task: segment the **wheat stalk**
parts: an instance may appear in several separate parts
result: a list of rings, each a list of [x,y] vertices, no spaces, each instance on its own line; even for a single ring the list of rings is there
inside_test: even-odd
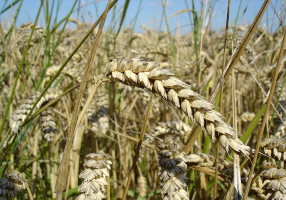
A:
[[[213,110],[214,106],[197,93],[192,90],[189,85],[174,76],[174,73],[166,69],[160,68],[160,63],[154,62],[146,62],[139,58],[122,58],[118,59],[115,59],[106,66],[106,73],[105,75],[114,81],[118,81],[124,84],[142,88],[149,90],[165,99],[166,101],[171,103],[179,109],[206,131],[210,136],[213,142],[218,141],[228,153],[230,146],[236,153],[250,156],[254,151],[250,147],[243,144],[244,143],[234,136],[235,130],[229,125],[223,121],[223,116],[218,112]]]

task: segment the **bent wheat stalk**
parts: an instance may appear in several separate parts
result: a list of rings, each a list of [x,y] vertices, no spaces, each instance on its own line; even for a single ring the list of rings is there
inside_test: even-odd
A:
[[[106,76],[111,80],[120,82],[124,84],[149,90],[155,94],[159,95],[168,102],[172,103],[176,107],[188,116],[191,120],[196,122],[201,127],[209,134],[213,142],[218,141],[228,153],[231,147],[237,154],[243,154],[250,157],[254,150],[246,145],[234,135],[235,131],[232,127],[223,121],[223,116],[218,112],[213,109],[215,106],[207,101],[197,93],[192,90],[190,86],[174,76],[174,73],[166,69],[162,68],[158,62],[146,62],[140,58],[121,58],[115,59],[106,65]]]

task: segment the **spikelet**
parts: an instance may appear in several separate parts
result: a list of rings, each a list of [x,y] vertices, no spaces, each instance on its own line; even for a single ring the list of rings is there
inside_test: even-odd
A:
[[[147,182],[146,177],[145,177],[142,175],[140,175],[138,179],[138,189],[137,189],[139,194],[141,197],[145,197],[147,194]]]
[[[47,109],[40,113],[40,118],[43,134],[44,132],[44,137],[47,142],[53,142],[54,138],[54,134],[56,131],[56,125],[54,117],[56,116],[54,114],[51,107],[48,107]]]
[[[62,73],[63,73],[70,77],[75,79],[76,81],[80,83],[82,81],[83,71],[85,69],[81,67],[86,64],[86,59],[82,59],[82,57],[77,56],[80,54],[75,54],[75,56],[76,56],[74,61],[69,63],[68,64],[62,71]],[[54,65],[50,67],[47,70],[46,74],[47,78],[45,79],[49,80],[50,79],[47,77],[51,77],[55,75],[59,69],[60,69],[61,65]]]
[[[215,158],[211,155],[206,154],[202,153],[197,153],[199,154],[189,154],[186,158],[187,161],[186,162],[187,164],[191,164],[191,165],[195,164],[206,167],[214,167],[215,163]],[[220,169],[221,171],[224,167],[219,164]],[[222,162],[220,161],[224,161],[220,159],[219,162],[220,163]]]
[[[172,136],[168,136],[161,142],[159,142],[157,146],[160,151],[159,154],[159,166],[160,170],[159,174],[161,182],[162,190],[161,194],[164,200],[181,199],[185,199],[185,200],[189,199],[189,194],[187,191],[187,184],[184,182],[188,179],[185,175],[186,167],[187,167],[186,163],[185,154],[183,150],[184,145],[180,142],[176,142]]]
[[[146,62],[139,58],[133,58],[126,61],[127,58],[122,58],[118,59],[115,59],[106,66],[106,76],[114,81],[118,81],[124,84],[146,89],[161,96],[161,97],[174,105],[188,116],[192,120],[193,120],[205,130],[211,137],[213,142],[219,141],[228,153],[230,146],[236,153],[250,156],[253,154],[254,150],[242,143],[239,139],[234,136],[235,132],[233,128],[224,122],[221,114],[213,110],[214,106],[208,102],[201,96],[192,90],[189,85],[174,77],[174,74],[168,70],[161,68],[159,63],[150,62],[150,63]],[[125,65],[129,71],[131,71],[134,77],[138,77],[131,80],[123,71]],[[128,65],[124,64],[128,62]],[[120,65],[120,71],[118,70]]]
[[[189,155],[185,157],[187,166],[191,166],[206,167],[213,169],[215,169],[215,160],[214,156],[207,154],[201,153],[197,153],[199,154],[189,154]],[[222,173],[226,174],[228,176],[232,177],[233,175],[233,162],[231,162],[227,160],[219,158],[218,159],[218,170]],[[242,172],[241,177],[242,181],[247,181],[248,174],[249,172],[246,168],[242,168]]]
[[[21,25],[17,33],[17,42],[20,48],[26,45],[30,36],[30,34],[32,30],[34,24],[32,23],[25,23]],[[32,42],[37,42],[40,38],[40,37],[44,36],[44,31],[42,27],[40,26],[35,26],[34,33],[32,37]]]
[[[286,128],[284,124],[286,121],[286,117],[283,118],[283,123],[280,123],[275,133],[274,132],[274,136],[281,138],[285,137],[286,135]],[[280,122],[280,117],[279,120]]]
[[[286,138],[283,138],[274,137],[270,138],[264,138],[261,143],[260,148],[263,148],[263,153],[269,156],[279,160],[282,161],[286,161]]]
[[[185,157],[186,161],[187,164],[192,165],[198,165],[204,162],[205,161],[204,158],[203,158],[200,156],[196,154],[190,154]]]
[[[262,169],[264,169],[264,171],[262,171],[261,175],[264,179],[264,181],[262,187],[260,191],[257,189],[257,191],[259,191],[261,197],[265,199],[277,199],[281,200],[286,199],[286,170],[284,169],[277,169],[277,165],[273,163],[267,162],[262,165]]]
[[[30,35],[34,24],[32,23],[24,23],[19,29],[17,32],[15,40],[16,43],[18,48],[16,50],[16,54],[19,59],[21,59],[23,54],[24,54],[24,50],[26,47],[29,40]],[[31,63],[35,64],[33,60],[31,59],[33,54],[36,53],[39,57],[43,58],[45,53],[45,48],[42,46],[38,49],[35,48],[37,43],[41,40],[41,38],[45,37],[44,31],[42,27],[40,26],[35,26],[34,32],[31,39],[30,44],[30,48],[28,49],[26,57],[27,61],[31,62]],[[53,63],[53,60],[51,60],[51,63]],[[41,59],[37,60],[40,61],[41,61]]]
[[[107,154],[104,154],[103,151],[99,151],[97,154],[93,153],[87,155],[86,157],[88,160],[84,163],[85,169],[84,171],[80,173],[79,177],[85,179],[79,187],[78,191],[82,193],[82,194],[77,197],[76,200],[88,200],[92,199],[97,200],[105,199],[106,198],[105,194],[107,183],[106,177],[109,177],[109,171],[111,168],[111,164],[112,164],[110,160],[111,156]]]
[[[252,121],[255,116],[255,113],[247,112],[245,112],[240,115],[240,119],[244,122],[248,122]]]
[[[143,141],[150,144],[154,144],[155,142],[155,138],[158,137],[162,137],[165,135],[172,135],[183,136],[185,139],[187,135],[188,136],[192,129],[189,125],[184,123],[181,121],[170,121],[166,122],[159,122],[157,126],[150,130],[150,134],[148,134],[146,140]],[[143,153],[144,153],[147,151],[149,151],[149,149],[142,145],[140,153],[140,157],[143,157]]]
[[[17,196],[21,188],[25,189],[25,186],[26,182],[24,174],[22,174],[17,171],[13,171],[12,173],[5,173],[4,176],[6,178],[0,178],[0,199],[3,200],[8,200],[12,199]]]
[[[17,133],[19,131],[20,125],[25,119],[39,96],[40,96],[41,92],[37,91],[35,93],[30,96],[25,100],[24,100],[23,104],[19,106],[15,112],[13,114],[11,118],[12,119],[11,124],[11,128],[13,133]],[[48,89],[47,91],[42,97],[38,103],[37,102],[36,108],[39,109],[46,103],[51,100],[57,97],[61,92],[61,91],[56,89],[50,88],[52,89]]]
[[[184,123],[181,121],[170,121],[166,122],[159,122],[157,127],[156,125],[150,132],[151,133],[153,137],[157,137],[165,134],[180,135],[185,136],[183,135],[188,134],[190,133],[192,129],[189,125]]]

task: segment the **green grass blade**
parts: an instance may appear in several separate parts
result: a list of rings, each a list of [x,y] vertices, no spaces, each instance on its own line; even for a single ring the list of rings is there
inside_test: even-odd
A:
[[[1,10],[0,14],[2,14],[6,11],[8,10],[22,0],[16,0],[14,1],[5,8]],[[6,4],[6,3],[5,2],[5,4]]]
[[[170,48],[172,55],[173,61],[172,59],[173,63],[173,64],[175,72],[176,72],[176,60],[175,51],[174,42],[172,38],[169,26],[168,19],[166,12],[166,10],[165,6],[166,2],[163,1],[165,0],[162,0],[163,10],[163,12],[167,28],[169,40],[170,42]]]
[[[27,126],[23,132],[18,138],[17,142],[16,142],[15,146],[14,146],[12,151],[15,151],[16,149],[19,145],[27,133],[32,124],[32,120]]]
[[[7,45],[8,45],[10,41],[11,37],[12,34],[11,34],[14,28],[14,23],[15,25],[18,18],[19,13],[22,6],[22,2],[24,1],[21,1],[21,2],[17,8],[16,12],[15,13],[13,18],[13,22],[12,25],[7,33],[4,38],[6,39],[8,36]]]
[[[241,136],[240,140],[244,143],[246,142],[251,135],[254,129],[258,123],[260,118],[261,118],[264,113],[264,112],[266,108],[266,104],[264,104],[257,113],[256,115],[247,128],[247,129],[243,135]]]
[[[146,198],[142,197],[137,193],[134,191],[130,189],[128,189],[128,195],[129,195],[135,199],[138,200],[146,200]]]
[[[46,58],[46,55],[48,60],[47,63],[45,65],[44,69],[42,73],[42,75],[37,85],[36,89],[38,90],[45,76],[47,68],[48,68],[51,62],[51,58],[53,55],[60,41],[61,37],[68,22],[68,20],[72,13],[74,9],[77,2],[77,0],[75,0],[75,1],[71,10],[66,19],[62,29],[52,50],[52,52],[50,55],[50,43],[51,33],[47,27],[46,45],[47,47],[45,55]],[[50,23],[50,20],[49,21]]]
[[[124,5],[124,9],[123,10],[122,15],[119,26],[116,36],[117,37],[121,29],[123,22],[125,18],[128,7],[129,6],[130,0],[126,0]]]

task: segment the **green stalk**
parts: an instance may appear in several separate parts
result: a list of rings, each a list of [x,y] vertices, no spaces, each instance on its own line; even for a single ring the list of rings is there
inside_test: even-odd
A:
[[[115,37],[115,39],[118,35],[121,29],[123,22],[125,18],[126,14],[130,1],[131,0],[126,0],[124,4],[124,8],[122,14],[122,15],[119,26],[117,33]]]
[[[198,37],[198,20],[197,15],[195,9],[195,5],[194,0],[192,0],[192,7],[193,13],[192,11],[193,15],[194,27],[193,32],[194,30],[194,42],[196,57],[196,61],[197,69],[196,76],[198,77],[200,71],[199,60],[198,43],[197,45]]]
[[[233,30],[231,42],[228,49],[228,52],[230,52],[231,44],[234,38],[234,34],[236,29],[237,23],[239,17],[240,7],[241,9],[241,4],[242,0],[240,0],[240,1],[237,13],[234,24],[234,29]]]
[[[172,38],[169,26],[168,19],[166,13],[165,3],[164,0],[160,0],[162,1],[163,11],[164,16],[166,23],[168,34],[168,35],[170,42],[170,47],[173,59],[172,62],[173,60],[173,64],[175,72],[176,72],[176,60],[175,51],[174,42]]]
[[[129,47],[130,49],[131,43],[133,41],[131,41],[134,31],[138,16],[141,6],[142,0],[140,0],[139,4],[135,17],[131,33],[130,38],[130,40],[127,47],[127,54],[129,51]]]
[[[20,134],[19,140],[16,141],[17,136],[14,134],[11,135],[14,137],[13,140],[9,146],[8,150],[9,150],[8,160],[10,158],[12,154],[16,149],[20,143],[20,142],[24,137],[27,133],[27,132],[32,124],[32,121],[26,128],[21,135]],[[4,173],[8,166],[9,162],[10,161],[7,161],[4,167],[1,168],[0,173],[0,177],[2,177]],[[4,155],[1,161],[1,165],[0,165],[1,167],[4,160],[7,157],[5,156]]]
[[[241,137],[240,140],[244,143],[246,142],[251,135],[252,133],[259,121],[262,116],[263,115],[266,108],[266,104],[264,104],[257,113],[253,119],[250,123],[245,132]]]
[[[5,40],[8,36],[7,45],[8,45],[10,41],[11,37],[11,34],[13,30],[15,24],[19,14],[23,1],[24,0],[21,0],[21,2],[17,8],[17,9],[13,18],[13,22],[12,25],[6,35],[5,36]]]
[[[0,14],[2,14],[9,9],[15,5],[19,2],[23,0],[16,0],[14,1],[5,8],[3,7],[6,5],[7,1],[8,0],[6,0],[4,4],[2,9],[1,10]]]
[[[3,175],[3,174],[7,167],[9,162],[7,161],[4,167],[1,167],[1,168],[0,172],[0,176],[2,179]],[[16,135],[14,133],[13,138],[13,139],[11,143],[8,148],[8,149],[12,149],[10,148],[15,145],[14,143],[16,139]],[[11,150],[6,154],[10,154],[8,156],[9,159],[11,156],[13,151]],[[2,166],[3,161],[5,160],[6,156],[3,156],[1,162],[1,166]]]
[[[59,43],[63,32],[68,22],[68,20],[73,11],[74,8],[77,2],[77,0],[75,0],[75,1],[71,10],[67,17],[67,18],[59,35],[57,41],[52,50],[51,56],[50,53],[50,33],[49,28],[47,28],[47,32],[46,43],[47,48],[45,52],[45,57],[46,59],[48,55],[48,61],[46,65],[45,63],[45,67],[40,80],[39,81],[37,86],[37,90],[39,89],[40,85],[42,82],[45,76],[46,71],[48,67],[49,66],[51,61],[51,57],[52,57]]]

